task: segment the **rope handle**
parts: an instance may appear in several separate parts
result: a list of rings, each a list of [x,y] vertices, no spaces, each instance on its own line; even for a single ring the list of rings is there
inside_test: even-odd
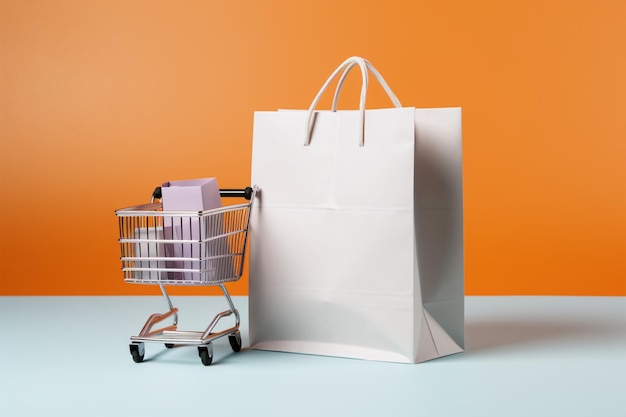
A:
[[[401,108],[402,106],[399,100],[377,69],[366,59],[362,58],[365,64],[367,69],[373,74],[388,96],[396,108]],[[338,82],[334,95],[331,109],[333,112],[337,111],[338,102],[340,93],[346,78],[348,74],[357,63],[350,63],[345,69]]]
[[[365,59],[357,56],[353,56],[344,61],[329,77],[319,91],[313,101],[308,110],[307,121],[304,144],[306,146],[310,145],[315,116],[315,109],[319,101],[331,83],[338,75],[342,70],[343,72],[337,86],[333,100],[332,111],[336,111],[337,102],[342,87],[346,77],[353,67],[358,65],[361,71],[362,79],[359,107],[359,146],[364,146],[365,108],[368,83],[368,70],[372,73],[381,85],[396,107],[402,107],[397,97],[377,70]]]

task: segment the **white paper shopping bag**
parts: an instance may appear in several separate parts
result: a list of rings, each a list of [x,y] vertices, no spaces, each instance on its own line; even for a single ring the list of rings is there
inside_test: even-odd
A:
[[[388,361],[413,363],[463,351],[463,222],[461,156],[461,112],[459,108],[427,109],[403,108],[382,77],[366,59],[354,57],[343,62],[328,79],[307,111],[255,112],[253,141],[252,182],[263,186],[258,206],[251,219],[250,298],[250,335],[252,348]],[[318,100],[335,78],[344,71],[337,88],[337,98],[345,76],[354,65],[360,69],[363,79],[359,111],[315,111]],[[388,109],[365,110],[368,69],[383,86],[396,106]]]

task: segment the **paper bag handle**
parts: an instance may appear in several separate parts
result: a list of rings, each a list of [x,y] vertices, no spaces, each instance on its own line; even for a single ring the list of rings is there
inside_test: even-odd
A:
[[[329,77],[318,92],[309,108],[308,113],[307,121],[304,144],[306,146],[310,145],[311,138],[314,122],[314,111],[321,97],[331,83],[339,73],[350,65],[358,64],[361,70],[362,78],[362,84],[359,109],[360,113],[360,125],[364,127],[364,116],[365,102],[368,79],[367,69],[362,58],[354,56],[349,58],[342,63]],[[361,147],[363,144],[363,131],[360,134],[360,139]]]
[[[367,88],[368,84],[368,69],[373,74],[384,89],[396,107],[402,107],[396,96],[377,70],[368,61],[361,57],[353,56],[344,61],[328,78],[314,99],[308,111],[307,122],[304,145],[306,146],[310,145],[311,138],[314,122],[315,109],[321,97],[331,83],[343,69],[344,71],[338,84],[333,101],[333,106],[332,110],[336,112],[336,102],[346,77],[350,70],[356,65],[360,67],[362,78],[362,83],[359,106],[359,146],[364,146],[365,109]]]
[[[382,76],[378,71],[367,59],[362,58],[365,64],[367,69],[374,75],[379,83],[383,88],[387,95],[390,99],[396,108],[401,108],[402,106],[399,100]],[[332,102],[331,111],[337,111],[338,102],[340,93],[346,78],[348,74],[352,69],[356,63],[350,63],[345,69],[338,82]]]

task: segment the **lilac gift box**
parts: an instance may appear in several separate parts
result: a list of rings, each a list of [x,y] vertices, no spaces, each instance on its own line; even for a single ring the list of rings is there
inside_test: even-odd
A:
[[[165,248],[167,257],[179,259],[165,262],[168,269],[184,269],[193,271],[169,271],[166,279],[171,280],[199,281],[206,282],[212,280],[214,275],[213,266],[210,260],[206,259],[211,256],[210,243],[206,241],[209,237],[204,223],[207,220],[203,217],[190,217],[172,216],[164,218],[164,236],[166,240],[185,240],[190,242],[165,244]],[[198,179],[166,182],[162,186],[162,203],[164,211],[193,211],[198,212],[222,207],[218,184],[215,178]]]
[[[163,210],[203,211],[221,207],[221,202],[218,184],[216,178],[197,179],[166,182],[162,184],[162,198]]]

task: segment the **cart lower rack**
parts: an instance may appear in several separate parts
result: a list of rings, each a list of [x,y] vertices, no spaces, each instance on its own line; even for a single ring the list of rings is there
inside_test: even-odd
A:
[[[119,223],[122,270],[125,281],[131,283],[159,285],[169,309],[165,314],[155,313],[148,318],[138,335],[131,337],[130,350],[134,362],[143,362],[146,341],[164,343],[168,349],[176,345],[196,345],[203,365],[210,365],[213,358],[212,341],[227,336],[233,351],[238,352],[242,344],[239,328],[240,317],[224,284],[238,280],[243,272],[250,216],[257,190],[257,186],[239,190],[219,190],[222,197],[245,197],[249,202],[203,211],[163,211],[161,203],[154,203],[155,198],[160,198],[160,188],[156,189],[151,203],[116,210]],[[181,286],[219,286],[228,303],[229,309],[218,313],[203,331],[178,331],[178,309],[174,307],[165,287],[170,285]],[[224,330],[214,331],[221,319],[234,315],[234,325]],[[155,325],[172,318],[172,324],[155,329]]]

